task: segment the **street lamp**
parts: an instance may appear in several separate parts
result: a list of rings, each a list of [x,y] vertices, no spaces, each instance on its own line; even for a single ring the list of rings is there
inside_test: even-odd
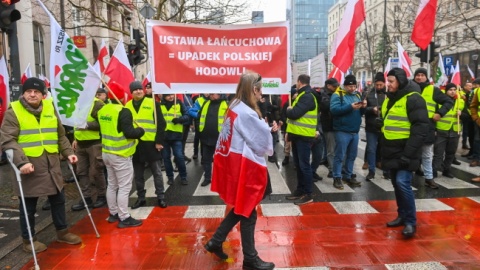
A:
[[[474,63],[474,75],[475,79],[477,77],[478,65],[478,54],[474,54],[473,56],[472,54],[472,59]]]

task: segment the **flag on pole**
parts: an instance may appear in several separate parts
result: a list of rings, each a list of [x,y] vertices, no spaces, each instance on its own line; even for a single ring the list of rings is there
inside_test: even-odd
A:
[[[411,40],[424,51],[428,46],[432,39],[434,31],[435,21],[437,6],[437,0],[420,0],[420,2],[413,28],[411,36]]]
[[[442,56],[440,52],[438,58],[439,59],[438,64],[436,71],[435,82],[435,86],[440,87],[446,85],[447,81],[448,83],[448,78],[446,74]]]
[[[330,73],[329,74],[328,78],[335,78],[340,83],[338,84],[343,84],[344,80],[344,72],[343,72],[338,68],[334,66],[334,67]]]
[[[3,120],[4,114],[7,109],[10,102],[9,81],[9,75],[5,58],[3,55],[0,59],[0,124],[1,126]]]
[[[471,81],[475,80],[475,76],[473,72],[467,64],[468,71],[470,75]]]
[[[87,117],[96,93],[96,91],[101,82],[100,78],[86,58],[76,46],[73,41],[61,27],[42,2],[38,0],[39,5],[43,8],[49,17],[50,21],[51,44],[50,59],[50,74],[51,92],[55,106],[63,124],[69,126],[82,128],[86,126]]]
[[[409,77],[410,77],[414,74],[413,73],[410,68],[411,62],[412,62],[407,53],[402,46],[398,40],[397,42],[398,54],[399,62],[399,66],[406,72],[406,76]]]
[[[142,82],[142,85],[144,89],[146,88],[146,84],[150,82],[151,82],[151,74],[149,70],[148,74],[147,74]]]
[[[391,58],[390,56],[385,67],[384,72],[385,82],[387,82],[388,73],[391,69]]]
[[[40,74],[39,73],[38,78],[44,81],[46,88],[50,88],[51,84],[50,86],[50,82],[47,77],[42,74]]]
[[[131,93],[128,91],[128,87],[135,79],[128,60],[128,56],[127,56],[122,37],[120,39],[108,64],[105,70],[104,75],[108,76],[110,81],[114,81],[125,87],[125,97],[127,100],[131,97]]]
[[[107,63],[109,59],[109,55],[108,46],[107,47],[104,39],[102,39],[102,41],[98,56],[96,61],[93,66],[94,68],[101,77],[103,74],[107,65]]]
[[[24,72],[21,77],[21,84],[23,84],[28,78],[32,77],[32,71],[31,73],[30,63],[29,63],[26,68]]]
[[[451,78],[451,83],[453,83],[457,85],[457,86],[461,84],[460,69],[459,70],[460,64],[459,66],[459,62],[457,59],[457,65],[456,65]]]
[[[338,28],[336,37],[332,47],[331,57],[331,62],[343,72],[345,73],[352,64],[354,56],[355,40],[355,32],[365,19],[365,13],[364,0],[348,0],[339,28]]]

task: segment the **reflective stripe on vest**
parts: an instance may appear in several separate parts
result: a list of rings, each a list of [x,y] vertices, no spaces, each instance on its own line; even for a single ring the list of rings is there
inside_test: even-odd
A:
[[[102,151],[106,153],[110,153],[124,157],[128,157],[132,156],[135,152],[137,140],[133,139],[128,139],[124,136],[123,132],[118,132],[117,128],[118,124],[119,114],[123,107],[122,105],[118,104],[107,104],[100,109],[98,113],[98,119],[102,135]]]
[[[172,105],[168,111],[166,107],[164,104],[161,104],[161,109],[167,125],[165,130],[168,131],[178,132],[182,133],[183,131],[183,124],[174,124],[172,121],[173,118],[182,116],[181,110],[181,106],[180,104]]]
[[[223,124],[225,113],[228,108],[228,105],[226,101],[222,101],[218,109],[218,129],[219,133]],[[205,103],[205,104],[202,108],[202,109],[199,122],[199,131],[202,132],[205,126],[205,124],[206,116],[211,102],[210,100]]]
[[[429,118],[433,118],[433,116],[436,110],[436,103],[433,99],[434,87],[433,85],[427,85],[423,90],[421,95],[424,99],[426,102],[427,107],[428,115]]]
[[[12,102],[11,106],[19,122],[19,129],[18,143],[23,149],[26,156],[31,157],[37,157],[41,156],[44,150],[50,153],[59,153],[58,142],[58,120],[56,116],[52,100],[46,100],[46,99],[41,102],[43,107],[39,122],[34,115],[26,110],[22,104],[18,101]]]
[[[153,113],[154,115],[154,102],[152,98],[145,97],[142,102],[139,109],[138,114],[133,106],[133,100],[131,100],[124,106],[132,112],[133,118],[145,131],[145,134],[141,138],[141,140],[146,141],[155,141],[156,129],[154,118]]]
[[[464,100],[460,98],[457,98],[454,105],[451,110],[446,113],[437,123],[436,121],[436,128],[439,130],[448,131],[453,127],[454,132],[458,132],[459,122],[458,123],[457,111],[459,110],[463,110],[464,106]]]
[[[99,140],[100,138],[100,133],[99,131],[91,130],[78,130],[76,127],[74,130],[74,135],[75,139],[80,141],[95,140]],[[95,102],[101,101],[97,98],[94,98],[94,101],[91,107],[87,117],[87,122],[92,122],[96,121],[91,115]]]
[[[307,137],[315,137],[316,130],[317,126],[317,109],[318,105],[315,97],[310,93],[314,100],[315,104],[315,108],[309,111],[304,115],[300,118],[295,120],[287,119],[287,133],[290,133]],[[295,107],[301,96],[305,94],[304,90],[294,101],[291,107]]]
[[[386,139],[391,140],[404,139],[409,138],[410,134],[410,130],[411,124],[408,118],[406,105],[407,99],[410,95],[417,94],[415,91],[404,96],[400,99],[395,102],[388,112],[388,115],[385,115],[387,111],[388,98],[386,98],[382,105],[382,117],[384,120],[384,124],[382,130]]]

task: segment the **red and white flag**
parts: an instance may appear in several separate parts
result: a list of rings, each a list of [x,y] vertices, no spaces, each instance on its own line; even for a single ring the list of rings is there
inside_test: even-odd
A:
[[[411,39],[414,43],[422,49],[425,50],[428,46],[432,39],[434,31],[435,22],[437,7],[437,0],[420,0],[419,8],[418,9],[412,32]]]
[[[144,89],[146,88],[146,84],[150,82],[151,82],[151,74],[149,70],[148,74],[147,74],[142,82],[142,85]]]
[[[461,84],[460,69],[459,61],[457,59],[457,64],[454,69],[453,74],[451,78],[451,83],[453,83],[457,85],[457,86]]]
[[[50,82],[47,77],[42,74],[40,74],[39,73],[38,78],[44,81],[46,88],[50,88]]]
[[[345,73],[352,64],[354,56],[355,40],[355,32],[365,19],[366,14],[365,13],[364,0],[348,0],[339,28],[338,28],[336,37],[332,47],[331,58],[331,62],[342,71]]]
[[[9,75],[5,58],[3,55],[0,59],[0,125],[2,123],[5,111],[6,111],[10,102],[9,80]]]
[[[249,217],[252,211],[258,204],[262,200],[267,182],[267,168],[265,155],[273,155],[273,150],[272,137],[269,126],[263,119],[259,119],[257,113],[244,103],[242,101],[232,108],[228,108],[225,118],[218,140],[215,151],[212,178],[211,190],[219,193],[220,198],[224,200],[226,204],[233,206],[235,214]]]
[[[471,81],[475,80],[475,76],[473,72],[467,64],[468,71],[470,75],[471,79]]]
[[[103,38],[97,59],[97,60],[93,66],[94,68],[100,76],[105,72],[105,69],[107,65],[107,63],[109,59],[109,51],[104,39]]]
[[[388,75],[387,77],[389,71],[391,70],[391,58],[390,56],[385,67],[384,72],[385,82],[389,82],[387,80]]]
[[[407,53],[402,46],[398,40],[397,42],[398,54],[399,62],[399,66],[406,72],[406,76],[409,77],[410,77],[414,74],[413,73],[410,68],[411,62],[412,62]]]
[[[28,78],[32,77],[32,71],[31,73],[30,63],[29,63],[26,68],[24,72],[21,77],[21,84],[23,84]]]
[[[338,68],[334,66],[334,67],[330,73],[329,74],[328,78],[334,78],[340,83],[338,84],[343,84],[344,80],[344,72],[343,72]]]
[[[123,38],[120,39],[116,47],[108,65],[105,70],[104,75],[108,76],[110,81],[114,81],[118,83],[124,87],[125,91],[125,97],[128,101],[132,94],[128,91],[130,83],[134,81],[135,79],[131,69],[123,42]]]

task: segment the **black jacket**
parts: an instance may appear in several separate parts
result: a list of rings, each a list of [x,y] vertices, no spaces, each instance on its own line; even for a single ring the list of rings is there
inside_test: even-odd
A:
[[[334,92],[332,92],[329,90],[325,88],[321,93],[321,100],[319,103],[319,110],[321,114],[320,117],[321,125],[324,133],[325,132],[332,132],[333,130],[333,118],[330,111],[330,101],[331,97]]]
[[[215,146],[217,142],[219,134],[218,127],[218,112],[221,104],[226,101],[222,99],[216,100],[211,100],[207,112],[206,111],[205,124],[203,130],[199,133],[199,137],[202,144],[209,146]],[[202,111],[206,108],[203,105],[198,115],[200,118]],[[207,103],[205,101],[204,105]]]
[[[382,139],[382,168],[399,170],[400,169],[412,171],[418,169],[421,163],[421,159],[422,147],[428,131],[430,123],[425,101],[418,93],[407,97],[407,112],[408,118],[411,124],[410,131],[410,137],[407,139],[389,140],[384,137]],[[417,92],[416,90],[418,86],[413,82],[409,81],[407,85],[403,89],[399,89],[395,94],[387,93],[389,98],[387,108],[391,108],[395,102],[410,92]]]
[[[367,102],[367,106],[365,112],[365,130],[368,132],[374,132],[378,133],[379,131],[376,126],[375,119],[380,116],[379,114],[381,110],[382,105],[386,97],[386,89],[377,90],[373,88],[369,91],[365,92],[366,97],[364,97]],[[378,114],[374,113],[374,107],[377,107]]]
[[[298,99],[301,93],[305,92],[291,109],[287,110],[286,115],[288,119],[296,120],[302,117],[309,111],[313,110],[315,107],[314,95],[313,97],[311,86],[307,85],[298,90],[298,95],[296,99]],[[290,141],[293,140],[300,139],[309,141],[313,141],[314,138],[295,134],[288,133],[288,137]]]

